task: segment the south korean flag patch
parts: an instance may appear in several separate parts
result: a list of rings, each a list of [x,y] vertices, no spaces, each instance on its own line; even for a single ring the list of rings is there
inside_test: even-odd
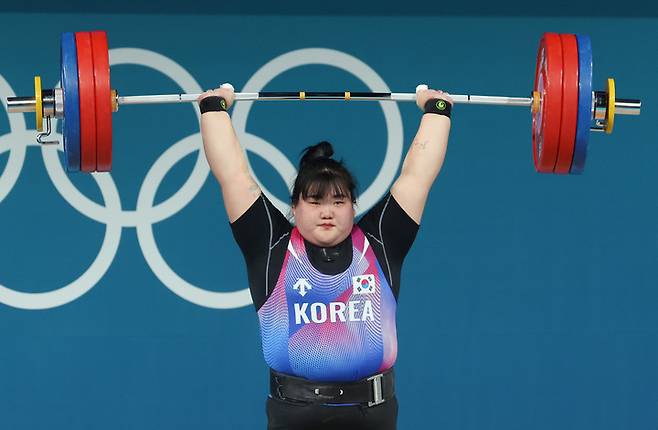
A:
[[[369,294],[375,292],[375,278],[373,274],[363,274],[365,275],[356,276],[352,277],[353,294],[358,295]]]

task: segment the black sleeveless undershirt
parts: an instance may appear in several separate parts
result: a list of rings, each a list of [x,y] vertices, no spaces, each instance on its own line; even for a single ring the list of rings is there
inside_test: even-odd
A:
[[[254,305],[257,311],[267,299],[275,286],[282,268],[292,226],[286,217],[262,194],[243,215],[231,224],[233,235],[243,254],[247,268],[250,289]],[[356,224],[361,228],[373,249],[396,299],[398,298],[402,264],[416,236],[419,226],[399,205],[389,192],[380,201],[361,217]],[[327,248],[316,246],[305,240],[305,245],[311,262],[320,272],[331,275],[344,271],[349,265],[352,259],[352,249],[351,235],[337,246]]]

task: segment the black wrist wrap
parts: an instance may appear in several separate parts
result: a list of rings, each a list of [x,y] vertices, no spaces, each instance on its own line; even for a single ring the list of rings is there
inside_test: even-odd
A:
[[[451,113],[452,107],[450,103],[445,100],[441,99],[431,99],[426,102],[424,109],[424,113],[429,113],[447,116],[449,118],[451,117]]]
[[[218,112],[227,111],[227,104],[224,98],[217,96],[209,96],[202,99],[199,104],[199,108],[202,115],[207,112]]]

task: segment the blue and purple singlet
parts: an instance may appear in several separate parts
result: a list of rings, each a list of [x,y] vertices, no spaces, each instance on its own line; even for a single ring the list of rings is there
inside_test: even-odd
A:
[[[349,381],[358,380],[388,369],[393,366],[397,356],[396,313],[396,300],[369,243],[362,230],[356,224],[351,233],[353,252],[352,262],[344,272],[334,275],[327,275],[320,272],[312,265],[306,252],[303,238],[296,228],[292,230],[282,269],[275,287],[258,312],[260,324],[263,351],[267,364],[276,371],[318,381]]]

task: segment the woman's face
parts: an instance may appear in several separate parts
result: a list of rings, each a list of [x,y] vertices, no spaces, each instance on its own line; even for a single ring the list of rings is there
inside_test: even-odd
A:
[[[310,242],[317,246],[328,247],[337,245],[348,237],[353,227],[355,212],[350,196],[333,196],[329,193],[322,198],[309,196],[305,200],[302,195],[292,209],[296,226],[303,237]]]

